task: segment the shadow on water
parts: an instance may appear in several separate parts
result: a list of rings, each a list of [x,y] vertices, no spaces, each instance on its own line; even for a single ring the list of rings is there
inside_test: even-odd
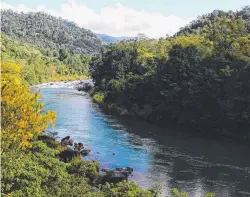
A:
[[[130,166],[135,169],[134,176],[130,178],[135,181],[140,185],[144,187],[148,187],[155,182],[161,183],[165,194],[170,188],[177,187],[193,196],[198,197],[207,192],[215,192],[217,196],[221,197],[250,196],[250,158],[249,156],[250,148],[248,144],[233,140],[221,139],[212,136],[198,135],[189,132],[188,128],[184,129],[168,128],[163,129],[156,126],[139,121],[135,121],[130,119],[118,118],[104,113],[97,105],[93,103],[88,95],[73,90],[60,88],[54,89],[45,88],[41,89],[42,101],[47,103],[46,108],[56,110],[58,114],[58,118],[56,124],[56,130],[60,136],[70,135],[75,141],[81,141],[90,146],[92,153],[88,159],[93,159],[101,162],[103,167],[109,167],[109,168]]]
[[[152,155],[152,161],[149,173],[149,178],[153,181],[158,181],[168,188],[178,187],[187,192],[192,196],[200,196],[207,192],[215,192],[219,196],[250,196],[250,160],[249,156],[250,149],[249,145],[244,141],[236,140],[220,137],[202,134],[188,133],[188,128],[184,131],[176,128],[165,128],[165,129],[143,122],[120,117],[116,118],[117,122],[115,128],[118,125],[123,125],[128,133],[133,134],[128,137],[130,144],[139,145],[145,144],[149,148]],[[132,135],[138,135],[140,140],[135,141]],[[113,119],[113,115],[109,115],[107,119]]]

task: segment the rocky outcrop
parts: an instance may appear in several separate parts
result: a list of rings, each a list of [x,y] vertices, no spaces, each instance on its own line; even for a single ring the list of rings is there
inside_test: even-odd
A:
[[[60,143],[62,147],[71,146],[73,145],[73,141],[74,140],[70,139],[70,136],[66,136],[64,139],[63,137]]]
[[[69,138],[71,137],[69,136],[67,136],[61,140],[61,145],[64,149],[63,151],[58,154],[59,159],[64,162],[70,162],[73,158],[78,156],[78,157],[82,156],[83,157],[88,155],[91,151],[92,150],[86,149],[85,149],[83,144],[81,143],[74,143],[74,148],[71,148],[71,147],[73,144],[73,140]]]
[[[83,81],[82,81],[75,86],[75,89],[79,90],[77,91],[82,91],[89,92],[94,86],[93,82],[90,80],[85,80]]]

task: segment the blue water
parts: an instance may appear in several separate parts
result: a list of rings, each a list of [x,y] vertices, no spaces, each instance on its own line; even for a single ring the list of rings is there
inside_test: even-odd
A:
[[[238,143],[234,141],[226,141],[205,137],[192,136],[185,132],[174,131],[170,129],[163,129],[141,122],[137,122],[132,120],[120,119],[111,115],[106,115],[91,99],[87,94],[68,88],[47,88],[40,88],[41,100],[45,105],[45,109],[55,110],[57,114],[56,128],[52,131],[58,131],[59,139],[68,135],[76,142],[81,142],[92,150],[91,154],[86,158],[100,162],[102,167],[110,168],[130,166],[134,168],[134,175],[129,179],[137,182],[141,187],[149,187],[155,182],[160,183],[163,187],[163,193],[167,195],[170,188],[177,187],[187,192],[192,196],[198,197],[207,192],[214,192],[220,197],[233,197],[250,196],[250,159],[249,155],[250,149],[248,144]]]

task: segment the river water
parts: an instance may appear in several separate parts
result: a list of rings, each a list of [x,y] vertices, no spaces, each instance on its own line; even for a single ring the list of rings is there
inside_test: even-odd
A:
[[[170,128],[162,129],[146,123],[130,120],[119,119],[114,116],[105,114],[91,99],[86,93],[76,91],[76,90],[64,87],[49,87],[38,88],[41,94],[41,100],[45,105],[45,109],[55,110],[57,114],[56,128],[52,131],[56,131],[60,137],[64,137],[68,135],[76,142],[82,142],[88,146],[92,151],[90,155],[86,159],[91,159],[100,162],[102,167],[110,168],[131,166],[135,171],[129,179],[137,182],[141,186],[147,188],[156,182],[161,184],[163,188],[163,194],[167,195],[170,188],[176,187],[188,193],[190,197],[199,197],[208,192],[214,192],[219,197],[241,197],[250,196],[250,146],[245,143],[226,140],[220,140],[207,137],[188,134],[188,128],[184,131],[176,131]]]

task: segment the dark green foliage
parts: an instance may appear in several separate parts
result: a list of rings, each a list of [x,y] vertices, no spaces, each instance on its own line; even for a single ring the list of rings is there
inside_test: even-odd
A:
[[[69,190],[70,176],[66,172],[66,165],[55,158],[56,151],[49,148],[40,141],[33,143],[33,148],[29,151],[11,150],[2,154],[2,194],[4,195],[10,193],[14,196],[59,196],[65,191]]]
[[[250,8],[249,6],[245,6],[245,7],[238,11],[234,12],[233,11],[225,12],[221,10],[215,10],[211,13],[200,16],[195,20],[191,22],[191,23],[180,30],[176,35],[186,35],[194,33],[199,34],[200,34],[203,32],[203,28],[207,26],[209,26],[214,23],[215,20],[219,18],[225,17],[233,19],[238,19],[242,18],[246,23],[246,27],[248,31],[249,34],[250,32]]]
[[[67,59],[68,55],[68,52],[64,49],[60,49],[59,52],[59,60],[62,61],[66,59]]]
[[[38,140],[42,141],[44,143],[50,148],[55,149],[58,147],[60,143],[59,142],[54,139],[56,138],[51,137],[48,135],[40,135],[42,136],[38,136]]]
[[[17,13],[10,10],[1,10],[1,31],[12,37],[14,37],[31,44],[36,45],[42,48],[48,48],[53,49],[58,51],[64,47],[68,52],[73,53],[82,53],[90,55],[96,53],[98,53],[101,47],[101,40],[93,33],[89,30],[82,28],[78,27],[75,23],[64,20],[41,12],[35,13]]]
[[[195,47],[189,47],[185,48],[178,46],[173,46],[173,49],[169,53],[169,59],[164,67],[163,65],[159,74],[160,79],[159,88],[161,97],[164,105],[170,107],[167,107],[165,112],[166,116],[160,118],[163,118],[163,120],[172,119],[180,123],[184,120],[190,123],[196,123],[200,122],[199,118],[201,117],[202,110],[206,111],[212,108],[207,108],[209,104],[213,99],[211,93],[216,90],[213,89],[213,84],[217,78],[217,74],[213,70],[208,67],[205,67],[202,63],[202,57]]]
[[[250,12],[249,7],[245,7],[240,11],[235,13],[231,12],[216,11],[210,14],[204,16],[182,30],[173,37],[154,41],[145,38],[141,38],[134,41],[121,42],[115,45],[111,45],[92,61],[91,66],[91,75],[95,84],[95,89],[97,96],[93,93],[93,98],[103,94],[102,105],[113,110],[115,108],[122,114],[128,114],[139,117],[158,124],[175,123],[191,126],[200,131],[218,131],[232,135],[249,138],[250,118],[250,90],[249,92],[250,48],[249,31],[248,27]]]
[[[93,182],[98,177],[99,173],[99,163],[92,161],[82,161],[80,158],[76,157],[70,162],[70,166],[67,169],[67,170],[69,173],[70,174],[74,174],[76,176],[85,177],[89,179],[89,181]]]
[[[115,184],[111,184],[107,183],[104,185],[100,186],[100,189],[103,193],[105,197],[109,197],[113,196],[118,197],[157,197],[160,193],[160,187],[156,186],[152,187],[152,188],[147,190],[143,190],[140,188],[133,182],[124,182],[126,181]]]

